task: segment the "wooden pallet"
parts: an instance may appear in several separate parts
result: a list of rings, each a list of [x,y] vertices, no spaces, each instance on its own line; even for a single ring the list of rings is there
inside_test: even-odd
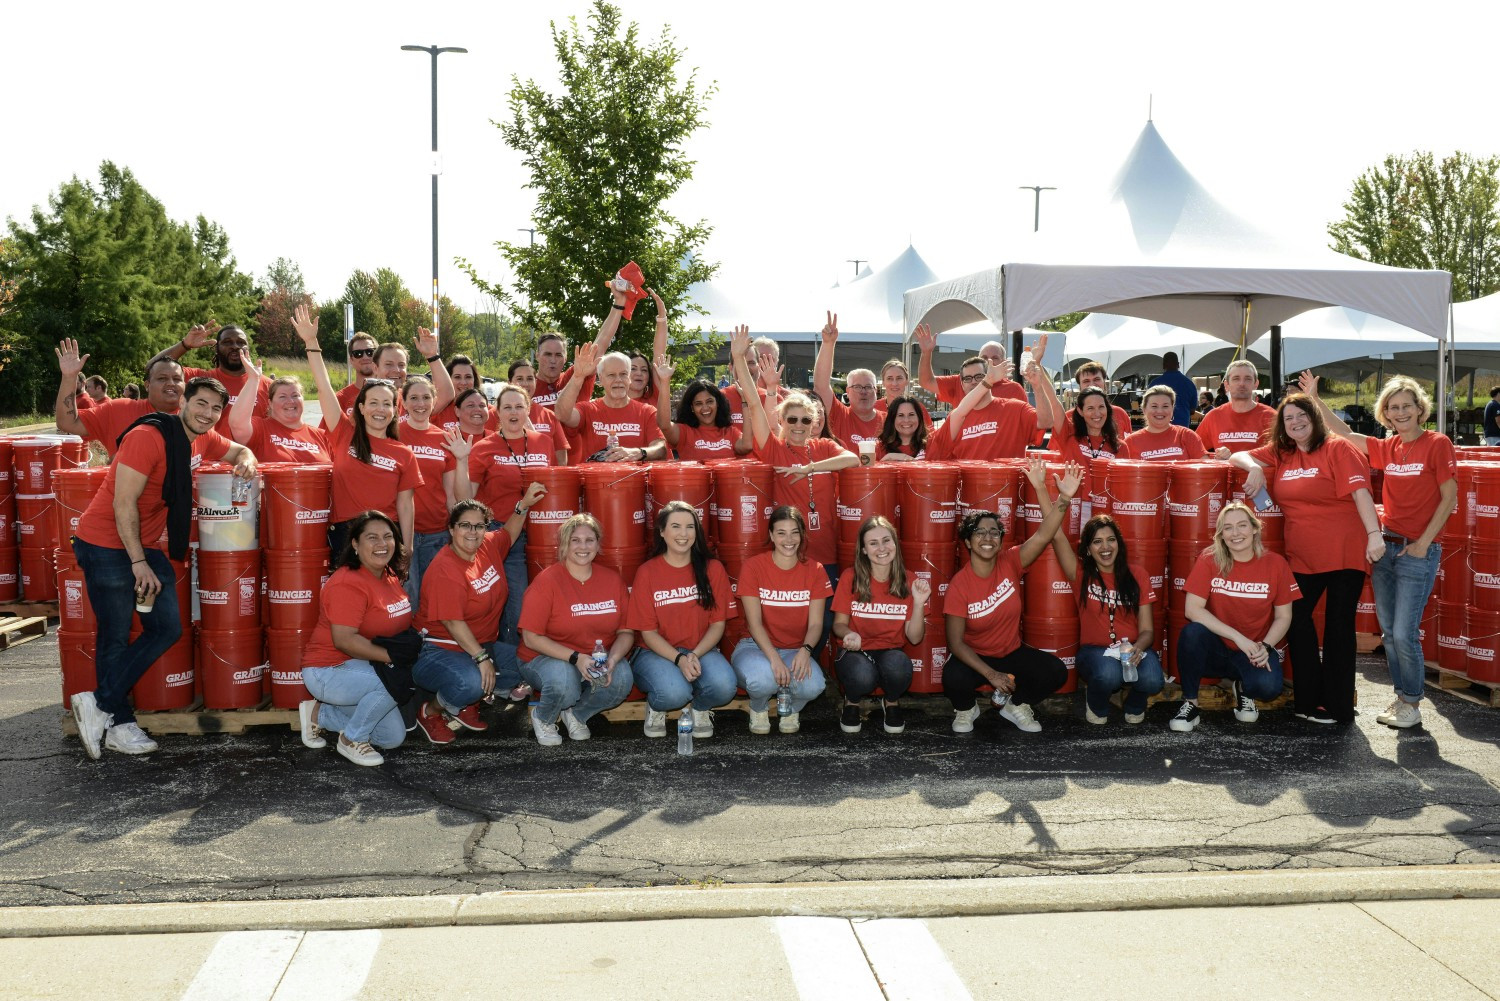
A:
[[[295,710],[271,708],[268,700],[254,709],[224,710],[210,710],[195,706],[180,710],[162,711],[141,711],[136,713],[137,724],[145,731],[153,735],[172,734],[203,735],[214,734],[242,734],[251,727],[283,725],[295,731],[300,730],[299,713]],[[76,737],[77,729],[72,714],[66,714],[62,722],[63,734]]]
[[[9,616],[0,619],[0,651],[46,636],[47,618],[43,616]]]
[[[1476,704],[1494,708],[1500,708],[1500,683],[1473,680],[1463,673],[1442,668],[1433,662],[1427,661],[1425,681],[1427,685]]]
[[[59,619],[59,609],[58,602],[54,601],[32,602],[21,601],[6,603],[0,603],[0,615],[6,615],[18,617],[38,617],[46,619]]]

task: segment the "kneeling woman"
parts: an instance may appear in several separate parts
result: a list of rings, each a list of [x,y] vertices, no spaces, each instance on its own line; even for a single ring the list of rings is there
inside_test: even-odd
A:
[[[653,555],[638,571],[632,586],[628,625],[640,635],[633,661],[635,683],[649,698],[643,733],[648,737],[665,737],[667,712],[680,709],[693,712],[694,733],[699,738],[713,736],[713,709],[728,703],[736,693],[736,677],[728,660],[717,650],[732,604],[731,584],[722,563],[709,557],[697,511],[684,501],[669,501],[656,516]]]
[[[560,717],[573,741],[589,739],[588,718],[623,702],[633,686],[633,675],[627,657],[633,645],[634,634],[626,625],[628,594],[622,579],[614,570],[594,563],[603,542],[599,522],[590,514],[578,513],[563,523],[559,535],[559,562],[539,573],[524,593],[519,625],[523,639],[518,651],[522,676],[540,696],[532,714],[532,727],[540,745],[553,746],[562,743],[556,724]],[[597,649],[604,653],[604,664],[596,666],[592,657]]]
[[[459,501],[447,515],[449,543],[434,556],[422,582],[417,625],[426,635],[413,674],[418,686],[435,694],[417,710],[416,723],[433,744],[449,744],[460,727],[475,731],[488,729],[479,717],[478,701],[495,690],[497,681],[506,692],[520,681],[514,645],[497,642],[508,595],[505,560],[525,524],[526,514],[546,491],[540,483],[532,483],[501,529],[487,532],[492,515],[486,504],[473,500]]]
[[[823,633],[824,600],[832,597],[832,588],[823,566],[806,557],[806,524],[799,508],[783,505],[773,511],[768,522],[771,552],[758,554],[743,565],[738,593],[749,635],[736,646],[730,661],[750,701],[750,733],[769,734],[769,701],[786,687],[790,711],[779,715],[778,728],[784,734],[800,730],[800,710],[824,691],[826,679],[816,661],[817,645]]]
[[[898,734],[904,731],[904,720],[899,703],[911,684],[913,665],[902,645],[922,643],[925,635],[925,612],[932,593],[929,581],[906,572],[893,524],[882,516],[873,516],[861,526],[854,566],[842,574],[834,597],[832,634],[842,645],[834,667],[845,695],[840,724],[845,733],[858,733],[861,728],[860,702],[878,687],[882,690],[883,726],[886,733]],[[897,400],[897,407],[909,401]]]
[[[1041,731],[1031,705],[1058,690],[1067,679],[1066,669],[1058,657],[1022,644],[1020,635],[1021,599],[1020,585],[1023,571],[1040,556],[1060,526],[1080,485],[1081,468],[1068,462],[1063,476],[1055,478],[1060,496],[1050,505],[1038,531],[1018,547],[1003,549],[1004,528],[994,511],[970,510],[958,529],[959,540],[970,551],[970,564],[956,572],[943,602],[949,655],[943,674],[944,692],[954,706],[953,732],[969,733],[983,708],[976,703],[976,690],[985,683],[1008,697],[999,714],[1025,732]],[[1034,458],[1026,472],[1039,497],[1049,494],[1043,461]]]
[[[1275,647],[1287,633],[1300,590],[1289,564],[1278,554],[1263,550],[1260,521],[1246,504],[1232,501],[1220,512],[1211,549],[1201,556],[1187,579],[1186,614],[1189,622],[1179,637],[1176,660],[1184,701],[1168,726],[1174,731],[1189,732],[1199,723],[1198,694],[1203,676],[1227,677],[1233,680],[1234,714],[1239,722],[1253,722],[1259,717],[1255,701],[1274,699],[1283,689],[1283,668]]]
[[[1102,725],[1108,722],[1111,696],[1123,688],[1127,669],[1134,669],[1135,677],[1122,706],[1127,723],[1143,723],[1149,698],[1165,686],[1162,665],[1152,646],[1154,631],[1152,604],[1156,597],[1147,583],[1144,588],[1129,566],[1126,543],[1112,517],[1101,514],[1090,519],[1083,528],[1076,553],[1060,528],[1053,538],[1054,550],[1065,575],[1074,581],[1079,605],[1080,633],[1077,669],[1085,684],[1085,713],[1088,723]]]
[[[374,639],[395,636],[410,628],[412,611],[402,583],[409,559],[393,521],[381,511],[366,511],[351,519],[347,539],[335,562],[337,568],[321,590],[319,619],[304,652],[303,682],[314,697],[300,705],[303,744],[313,748],[326,746],[320,730],[339,731],[338,752],[358,765],[380,765],[384,759],[375,748],[389,749],[402,744],[406,732],[396,700],[410,697],[409,677],[392,679],[392,654]]]

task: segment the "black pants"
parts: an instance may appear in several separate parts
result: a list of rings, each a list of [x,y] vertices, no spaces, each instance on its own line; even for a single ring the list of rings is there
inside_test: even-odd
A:
[[[1062,661],[1052,654],[1023,645],[1003,657],[980,656],[992,670],[1014,675],[1015,689],[1011,700],[1016,703],[1030,705],[1056,692],[1067,681],[1067,671]],[[989,684],[986,678],[958,659],[950,657],[943,666],[943,690],[957,712],[974,707],[978,687]]]
[[[911,684],[913,667],[910,657],[900,649],[848,651],[841,648],[833,666],[848,702],[857,702],[870,695],[878,686],[888,701],[895,703],[905,695]]]
[[[1309,713],[1320,708],[1339,723],[1354,720],[1353,700],[1356,652],[1355,617],[1366,574],[1362,571],[1345,569],[1314,574],[1295,573],[1302,596],[1293,602],[1293,617],[1288,635],[1289,651],[1292,663],[1296,712]],[[1313,610],[1320,598],[1326,595],[1325,627],[1319,656],[1319,638],[1312,619]]]

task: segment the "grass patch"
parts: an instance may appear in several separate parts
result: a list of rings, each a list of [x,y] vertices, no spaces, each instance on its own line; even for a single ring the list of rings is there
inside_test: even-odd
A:
[[[305,394],[315,397],[316,391],[308,361],[305,357],[266,357],[261,360],[263,374],[272,379],[281,376],[297,376],[303,384]],[[335,390],[343,389],[351,380],[344,365],[338,364],[328,366],[330,380]]]
[[[54,415],[50,413],[26,413],[10,416],[0,417],[0,430],[37,424],[52,424]]]

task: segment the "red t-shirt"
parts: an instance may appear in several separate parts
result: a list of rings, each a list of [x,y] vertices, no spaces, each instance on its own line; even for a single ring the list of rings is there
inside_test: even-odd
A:
[[[742,427],[744,422],[744,400],[737,383],[733,383],[723,391],[729,406],[731,421],[737,427]],[[756,386],[757,396],[764,407],[767,395],[764,389]],[[784,387],[778,387],[777,402],[782,399],[791,391]]]
[[[701,425],[695,428],[679,422],[675,424],[679,435],[677,454],[680,461],[708,461],[714,459],[729,459],[735,457],[734,446],[740,437],[741,429],[732,424],[727,428]]]
[[[895,450],[897,454],[904,454],[918,460],[926,460],[926,446],[919,450],[910,444],[900,446]],[[880,461],[887,455],[891,454],[891,450],[887,449],[883,443],[877,441],[876,450],[876,461]]]
[[[145,548],[155,548],[166,529],[168,517],[162,492],[166,469],[166,443],[159,430],[145,425],[127,434],[99,489],[80,518],[75,537],[96,546],[123,550],[113,509],[118,468],[123,465],[148,477],[137,502],[139,521],[139,541]],[[231,442],[214,431],[209,431],[192,440],[190,466],[195,470],[204,460],[212,461],[222,458],[232,446]]]
[[[850,629],[860,636],[862,650],[881,650],[900,649],[906,644],[905,626],[912,612],[914,599],[910,592],[914,576],[909,572],[905,573],[908,595],[904,598],[893,598],[890,593],[890,581],[870,580],[870,601],[859,601],[854,594],[854,571],[851,567],[843,572],[834,596],[831,612],[850,616]]]
[[[429,420],[430,424],[446,432],[459,430],[461,426],[455,404],[451,404],[441,410],[432,414]],[[484,425],[485,433],[492,433],[498,430],[499,424],[499,417],[496,409],[487,405],[487,415]]]
[[[1110,646],[1110,606],[1114,605],[1114,629],[1116,637],[1132,643],[1139,638],[1138,611],[1140,605],[1149,605],[1157,600],[1149,578],[1138,574],[1136,578],[1140,593],[1139,604],[1133,607],[1120,605],[1114,572],[1100,572],[1105,586],[1101,589],[1097,583],[1089,585],[1087,595],[1079,595],[1080,644],[1104,647]]]
[[[794,506],[801,510],[807,523],[806,557],[823,565],[837,562],[837,474],[833,472],[818,472],[792,482],[789,474],[776,474],[773,484],[774,504]],[[805,447],[796,450],[774,435],[767,439],[765,446],[756,448],[753,454],[760,461],[773,467],[804,465],[840,454],[844,451],[837,442],[826,438],[811,438]]]
[[[859,441],[878,441],[884,422],[884,416],[877,411],[873,418],[867,421],[858,417],[852,409],[834,396],[827,414],[827,422],[831,433],[850,451],[857,451]]]
[[[321,590],[319,619],[309,639],[302,658],[305,666],[338,666],[351,658],[333,645],[331,625],[354,627],[360,636],[368,639],[393,636],[405,630],[412,623],[412,612],[409,599],[400,581],[389,572],[377,579],[364,569],[340,567],[330,577]]]
[[[969,391],[962,384],[961,375],[954,374],[936,376],[938,388],[937,397],[939,401],[955,407]],[[996,399],[1012,399],[1023,403],[1027,403],[1027,396],[1023,385],[1006,378],[991,388],[992,396]]]
[[[930,440],[928,452],[932,458],[987,460],[1023,457],[1037,429],[1036,410],[1026,403],[1007,398],[995,398],[985,407],[972,410],[957,427],[951,418],[943,423]]]
[[[544,636],[575,652],[591,655],[597,640],[603,642],[606,649],[611,647],[618,632],[625,628],[628,594],[622,579],[614,570],[595,563],[589,581],[581,582],[572,577],[564,563],[558,563],[546,568],[531,581],[525,592],[519,622],[520,629]],[[518,659],[525,662],[538,656],[523,641],[518,648]]]
[[[826,571],[813,559],[804,559],[788,571],[777,566],[772,553],[759,553],[744,564],[738,582],[738,592],[741,602],[750,597],[758,601],[763,624],[773,646],[778,650],[800,648],[806,641],[812,601],[823,601],[833,593]]]
[[[538,376],[536,380],[535,390],[532,396],[532,402],[553,409],[562,390],[573,377],[575,369],[570,365],[560,376],[556,383],[550,383]],[[581,386],[578,397],[579,403],[588,400],[592,395],[597,378],[590,374]]]
[[[1003,657],[1019,648],[1022,601],[1020,588],[1021,572],[1019,547],[1004,549],[997,557],[995,568],[988,578],[980,578],[968,564],[957,571],[949,585],[944,601],[945,615],[962,617],[966,620],[964,640],[976,654],[993,657]]]
[[[145,400],[134,400],[121,398],[110,400],[91,409],[79,412],[78,418],[86,430],[85,437],[101,442],[111,459],[117,452],[117,441],[121,434],[140,417],[155,411],[154,406]]]
[[[1112,405],[1111,410],[1112,419],[1115,426],[1118,437],[1121,441],[1131,433],[1133,426],[1129,413],[1120,406]]]
[[[468,625],[475,639],[482,644],[493,642],[499,635],[501,619],[508,595],[508,585],[503,564],[511,545],[510,535],[503,529],[487,533],[473,562],[465,562],[451,545],[445,545],[432,560],[422,578],[417,628],[425,631],[427,639],[451,648],[459,647],[443,624],[443,620],[462,620]]]
[[[443,475],[456,469],[456,458],[444,446],[445,432],[434,423],[430,423],[426,430],[417,430],[407,424],[400,427],[401,443],[410,449],[421,473],[422,481],[414,492],[414,532],[425,534],[445,531],[449,509]]]
[[[1384,471],[1382,494],[1384,509],[1384,526],[1390,531],[1410,539],[1420,538],[1440,501],[1439,487],[1456,476],[1455,450],[1449,437],[1432,431],[1423,431],[1415,441],[1406,444],[1397,434],[1380,440],[1372,437],[1366,439],[1370,469]]]
[[[282,462],[309,464],[326,464],[332,462],[327,432],[321,427],[301,425],[292,430],[274,419],[253,416],[251,433],[246,444],[261,463]]]
[[[1122,443],[1118,458],[1142,461],[1164,461],[1189,460],[1203,457],[1205,453],[1203,442],[1188,428],[1170,424],[1165,431],[1157,432],[1144,428],[1129,435]]]
[[[1295,447],[1290,453],[1279,453],[1270,445],[1248,451],[1252,458],[1265,465],[1266,488],[1284,516],[1285,548],[1294,571],[1301,573],[1319,573],[1342,569],[1368,570],[1369,563],[1365,555],[1367,532],[1358,515],[1352,494],[1369,486],[1367,461],[1347,440],[1329,435],[1321,448],[1309,453]]]
[[[525,432],[523,441],[513,441],[498,433],[488,435],[474,446],[469,456],[469,476],[474,485],[477,499],[489,506],[494,517],[502,522],[508,519],[532,481],[523,470],[555,465],[555,445],[552,439],[537,432]]]
[[[92,409],[97,405],[95,400],[84,391],[79,391],[75,396],[75,405],[76,411],[81,412],[87,410]]]
[[[580,441],[580,459],[585,459],[607,446],[609,434],[614,431],[621,449],[643,448],[662,438],[661,429],[657,426],[656,407],[636,400],[627,400],[625,406],[617,408],[611,407],[602,398],[579,403],[577,409],[580,420],[577,429]]]
[[[230,434],[228,423],[230,412],[241,390],[253,376],[247,369],[236,376],[220,368],[208,370],[184,367],[184,379],[189,380],[196,377],[209,377],[217,379],[229,393],[229,399],[214,430],[227,438]],[[256,384],[256,405],[253,416],[264,416],[269,410],[271,378],[261,375]]]
[[[568,451],[570,446],[565,429],[552,410],[539,404],[533,403],[530,408],[528,416],[536,432],[552,440],[554,453]]]
[[[1267,551],[1260,557],[1244,562],[1234,562],[1228,575],[1220,574],[1211,551],[1201,555],[1188,577],[1186,588],[1189,593],[1205,599],[1208,612],[1253,641],[1262,641],[1272,625],[1275,607],[1290,604],[1301,594],[1290,566],[1279,554]],[[1233,641],[1222,639],[1227,647],[1235,648]]]
[[[732,591],[727,572],[719,561],[710,558],[707,569],[714,602],[712,610],[700,604],[696,580],[691,566],[673,567],[667,563],[664,555],[645,562],[637,571],[631,590],[627,622],[629,627],[640,632],[655,631],[668,643],[675,647],[694,648],[700,643],[712,623],[724,621],[735,613]],[[643,641],[638,646],[645,648]]]
[[[364,510],[380,510],[397,523],[396,499],[400,491],[416,489],[424,482],[417,461],[409,446],[385,437],[370,439],[371,461],[367,465],[354,455],[352,446],[353,422],[344,419],[330,436],[333,471],[331,522],[336,523],[349,520]]]
[[[1267,438],[1267,434],[1275,418],[1275,409],[1257,402],[1251,410],[1241,413],[1235,412],[1231,404],[1225,403],[1210,410],[1200,421],[1196,433],[1209,453],[1220,447],[1226,447],[1233,453],[1251,450],[1260,446]]]
[[[335,394],[346,419],[353,420],[354,405],[363,386],[357,383],[352,383],[340,390]],[[395,392],[395,411],[398,417],[404,414],[404,407],[402,398],[399,391]]]
[[[1119,457],[1124,447],[1124,438],[1120,439],[1119,451],[1111,451],[1107,436],[1088,436],[1084,439],[1080,439],[1075,436],[1071,411],[1065,411],[1061,425],[1053,428],[1049,448],[1062,454],[1063,460],[1077,462],[1087,467],[1088,460],[1095,458],[1115,459]]]

